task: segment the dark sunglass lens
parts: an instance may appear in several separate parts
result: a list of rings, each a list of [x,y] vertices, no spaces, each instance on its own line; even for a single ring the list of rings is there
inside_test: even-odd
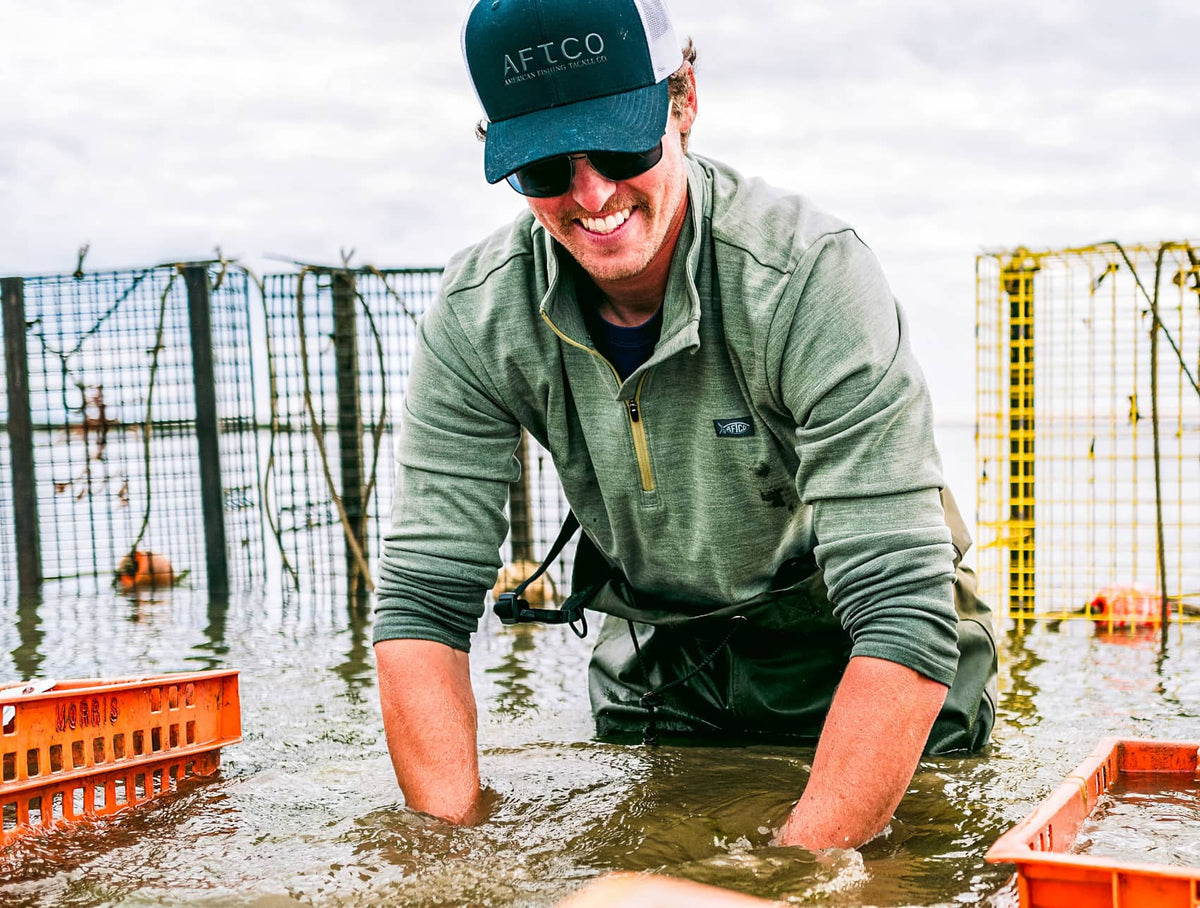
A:
[[[552,198],[566,193],[570,187],[571,177],[571,163],[566,155],[534,162],[523,167],[507,177],[507,181],[515,190],[524,195],[537,198]]]
[[[657,145],[647,151],[634,153],[620,152],[589,152],[588,159],[599,173],[610,180],[616,181],[628,179],[641,175],[657,165],[661,159],[663,150],[661,140]]]

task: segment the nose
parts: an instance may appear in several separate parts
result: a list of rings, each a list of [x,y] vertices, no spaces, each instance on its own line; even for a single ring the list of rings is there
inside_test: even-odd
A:
[[[582,156],[573,160],[573,176],[571,196],[579,205],[589,211],[600,212],[616,190],[616,184],[596,171],[587,158]]]

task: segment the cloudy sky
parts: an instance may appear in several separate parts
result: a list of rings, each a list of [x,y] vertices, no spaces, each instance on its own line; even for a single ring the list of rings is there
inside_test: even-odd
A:
[[[77,247],[90,242],[89,267],[126,267],[210,255],[215,245],[257,269],[280,268],[268,255],[331,263],[351,248],[359,265],[434,265],[511,217],[523,203],[506,187],[483,183],[481,148],[471,134],[478,111],[458,54],[463,2],[290,0],[38,1],[0,0],[0,275],[73,271]],[[968,420],[972,415],[974,259],[983,249],[1073,245],[1114,238],[1129,242],[1200,236],[1200,3],[1195,0],[1011,0],[1007,3],[933,0],[672,0],[677,31],[697,40],[700,108],[692,149],[802,193],[855,225],[875,250],[907,310],[941,420]]]

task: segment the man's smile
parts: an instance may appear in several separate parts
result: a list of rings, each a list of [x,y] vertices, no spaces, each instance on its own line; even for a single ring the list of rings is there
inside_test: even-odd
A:
[[[629,220],[636,208],[630,207],[615,212],[603,217],[591,217],[583,216],[575,220],[588,232],[603,236],[612,234]]]

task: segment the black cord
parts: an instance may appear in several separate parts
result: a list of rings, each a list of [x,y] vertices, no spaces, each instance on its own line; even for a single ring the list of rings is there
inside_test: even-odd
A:
[[[746,617],[739,614],[731,617],[728,630],[721,642],[686,674],[657,688],[652,687],[648,670],[632,620],[627,621],[636,656],[643,675],[647,690],[638,701],[648,711],[647,722],[643,732],[643,743],[649,746],[654,746],[658,744],[655,703],[662,700],[664,693],[689,681],[703,670],[726,648],[733,636],[747,621]],[[695,722],[695,717],[689,717]]]

